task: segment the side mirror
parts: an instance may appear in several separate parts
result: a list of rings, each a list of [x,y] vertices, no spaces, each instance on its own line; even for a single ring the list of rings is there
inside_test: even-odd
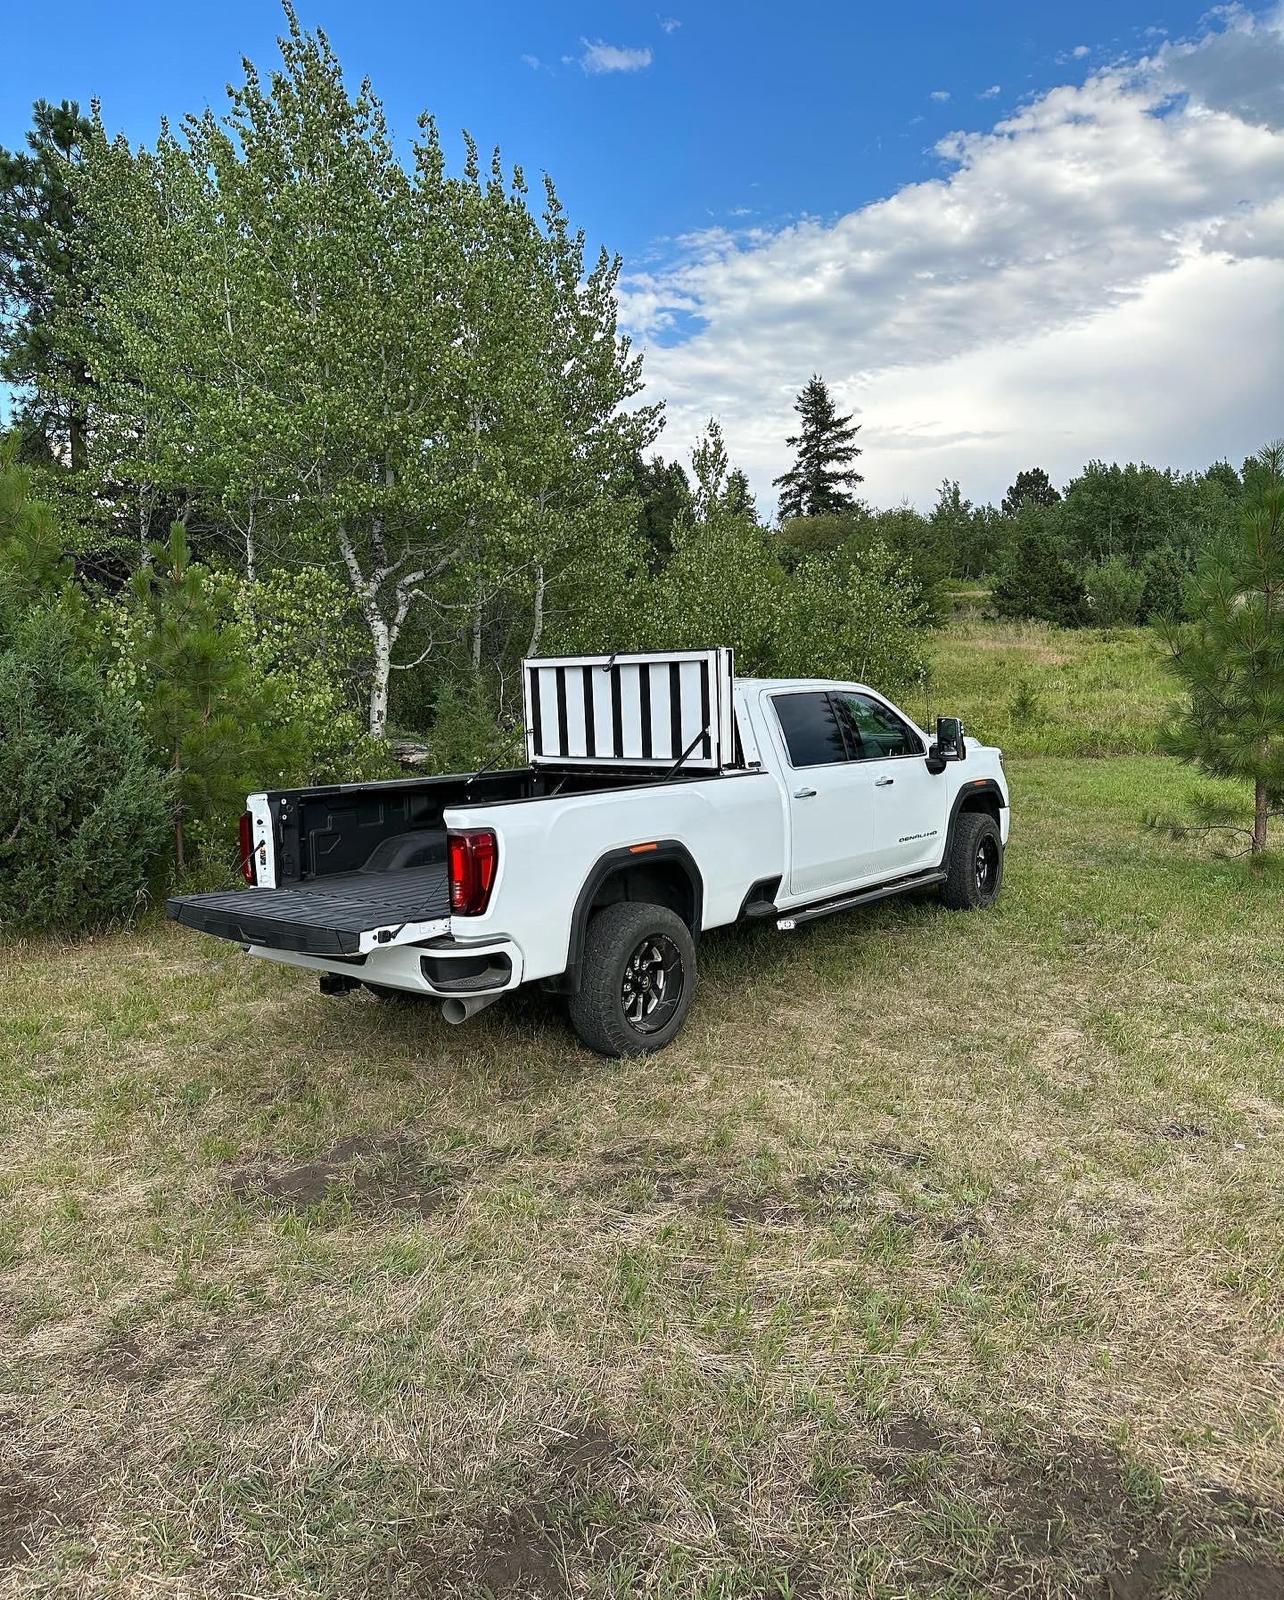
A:
[[[937,722],[936,745],[940,757],[946,761],[961,761],[966,759],[966,748],[963,721],[956,717],[940,717]]]
[[[940,717],[937,722],[936,738],[929,747],[926,765],[929,772],[939,775],[949,762],[966,760],[966,747],[963,723],[958,717]]]

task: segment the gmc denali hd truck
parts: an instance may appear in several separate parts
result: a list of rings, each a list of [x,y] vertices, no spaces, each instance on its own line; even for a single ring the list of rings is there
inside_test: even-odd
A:
[[[174,897],[168,915],[192,928],[242,944],[250,954],[316,972],[327,994],[357,987],[436,998],[449,1022],[460,1022],[522,984],[536,983],[567,996],[571,1023],[584,1045],[611,1057],[655,1051],[673,1040],[694,1000],[700,934],[742,919],[770,919],[781,930],[906,891],[936,887],[947,906],[964,911],[991,906],[1000,890],[1009,824],[1009,792],[998,750],[966,740],[958,719],[940,718],[933,739],[875,689],[853,682],[735,678],[730,649],[528,660],[523,664],[527,765],[516,769],[251,794],[241,828],[245,889]]]

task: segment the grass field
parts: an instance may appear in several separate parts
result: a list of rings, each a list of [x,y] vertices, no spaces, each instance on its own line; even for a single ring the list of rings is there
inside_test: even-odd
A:
[[[597,1596],[716,1597],[1066,1595],[1245,1597],[1280,1593],[1284,1553],[1284,1209],[1284,875],[1187,857],[1137,828],[1138,813],[1190,780],[1154,757],[1016,763],[1016,820],[1005,896],[992,914],[951,916],[930,900],[896,903],[786,936],[750,929],[707,939],[701,1001],[676,1046],[644,1062],[602,1063],[575,1048],[558,1013],[514,1002],[451,1031],[431,1009],[320,997],[306,979],[169,926],[78,945],[9,948],[0,985],[0,1593],[18,1596]]]
[[[1176,809],[1195,778],[1149,751],[1169,692],[1148,639],[961,620],[937,639],[932,699],[1008,750],[1016,819],[1004,898],[991,914],[951,916],[930,899],[893,903],[784,936],[758,927],[709,936],[702,948],[703,991],[687,1030],[667,1053],[636,1063],[604,1063],[578,1050],[552,1006],[519,998],[451,1031],[430,1007],[320,997],[307,979],[167,925],[76,944],[9,946],[0,975],[0,1595],[26,1597],[654,1597],[659,1600],[1002,1595],[1245,1600],[1284,1594],[1284,872],[1195,857],[1139,827],[1143,812]]]
[[[929,727],[937,714],[961,714],[969,728],[1013,756],[1050,755],[1094,757],[1155,752],[1159,727],[1176,694],[1150,629],[1064,630],[1039,622],[997,622],[963,614],[935,637],[928,692],[906,707]]]

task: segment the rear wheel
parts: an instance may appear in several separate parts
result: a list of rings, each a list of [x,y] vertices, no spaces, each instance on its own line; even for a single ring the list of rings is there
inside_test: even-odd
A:
[[[587,1047],[610,1058],[656,1052],[670,1042],[680,1029],[692,1004],[696,983],[695,948],[691,933],[681,919],[666,907],[642,902],[619,902],[596,912],[589,923],[583,957],[580,988],[569,1000],[570,1021],[577,1035]]]
[[[963,910],[982,909],[992,904],[1000,891],[1003,875],[1003,849],[999,825],[988,812],[963,812],[956,820],[947,868],[947,877],[941,891],[944,902],[950,909]]]

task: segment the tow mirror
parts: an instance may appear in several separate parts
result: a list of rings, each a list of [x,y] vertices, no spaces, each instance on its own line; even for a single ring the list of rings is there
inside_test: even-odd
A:
[[[940,717],[937,721],[936,739],[930,746],[927,761],[928,770],[938,774],[944,770],[947,763],[966,759],[966,744],[962,720],[956,717]]]

